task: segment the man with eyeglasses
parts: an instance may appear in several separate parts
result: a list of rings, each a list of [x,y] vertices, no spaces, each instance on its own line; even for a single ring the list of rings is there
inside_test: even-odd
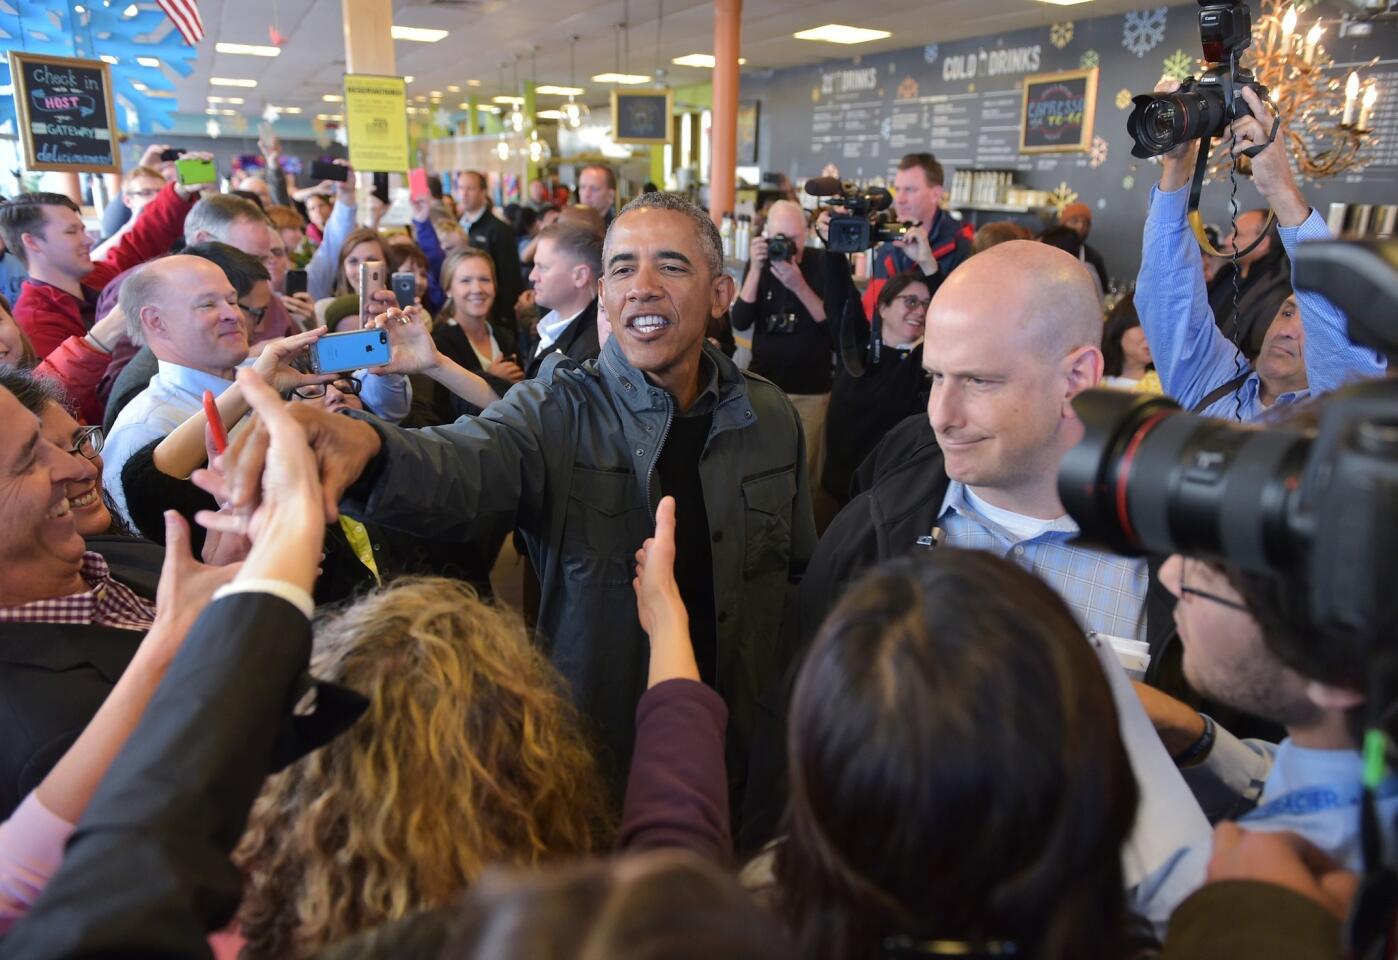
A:
[[[1154,690],[1140,691],[1164,743],[1212,819],[1235,819],[1244,830],[1296,833],[1353,871],[1361,867],[1359,832],[1363,761],[1359,750],[1368,666],[1364,645],[1350,637],[1326,636],[1311,624],[1308,606],[1309,584],[1300,578],[1253,574],[1221,564],[1176,555],[1161,566],[1160,581],[1178,599],[1173,613],[1183,649],[1183,672],[1191,687],[1212,701],[1270,720],[1285,727],[1286,737],[1279,745],[1257,740],[1240,741],[1212,719]],[[1212,843],[1182,849],[1136,890],[1137,907],[1147,919],[1162,925],[1180,902],[1204,882]],[[1391,824],[1398,809],[1398,780],[1390,776],[1377,789],[1379,823]]]
[[[730,315],[735,331],[752,331],[750,370],[770,380],[785,392],[800,416],[806,440],[807,462],[811,477],[818,477],[823,460],[824,427],[833,381],[834,359],[838,346],[838,318],[827,318],[825,308],[828,291],[835,303],[857,298],[843,257],[806,250],[807,226],[806,214],[796,202],[780,200],[771,205],[762,235],[753,238],[748,270]]]
[[[121,188],[121,201],[129,211],[129,216],[117,231],[108,236],[92,251],[93,259],[100,259],[106,255],[135,224],[142,212],[164,187],[166,182],[158,170],[148,166],[138,166],[128,172]]]

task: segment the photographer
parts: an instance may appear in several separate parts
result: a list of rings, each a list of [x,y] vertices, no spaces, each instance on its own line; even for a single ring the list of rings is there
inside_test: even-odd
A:
[[[804,211],[794,202],[782,200],[772,204],[763,234],[752,239],[751,257],[738,299],[732,304],[732,327],[738,331],[753,329],[751,371],[771,380],[788,395],[800,416],[807,441],[807,459],[813,470],[819,469],[826,414],[833,380],[833,356],[837,349],[838,324],[826,322],[825,301],[834,284],[842,285],[839,303],[856,296],[842,257],[818,252],[806,253],[807,224]]]
[[[1201,259],[1187,220],[1188,192],[1200,141],[1191,140],[1162,155],[1160,184],[1152,191],[1143,240],[1144,251],[1135,300],[1163,386],[1184,407],[1203,414],[1246,421],[1258,418],[1269,406],[1290,404],[1311,394],[1331,391],[1353,378],[1382,376],[1386,364],[1374,351],[1351,344],[1345,334],[1345,317],[1324,296],[1298,289],[1293,299],[1287,298],[1262,338],[1260,351],[1251,367],[1238,347],[1216,326],[1209,304]],[[1271,143],[1252,159],[1253,179],[1275,213],[1282,243],[1290,254],[1303,241],[1330,239],[1324,220],[1306,202],[1292,177],[1284,144]],[[1271,115],[1252,88],[1242,87],[1242,95],[1253,115],[1240,117],[1232,123],[1234,155],[1268,141],[1268,124],[1255,118]],[[1162,81],[1156,92],[1171,93],[1180,86],[1173,81]]]

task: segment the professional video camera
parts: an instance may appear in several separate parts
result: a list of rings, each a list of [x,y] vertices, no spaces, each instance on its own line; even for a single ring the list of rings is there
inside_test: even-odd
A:
[[[1059,475],[1059,496],[1086,538],[1125,553],[1174,553],[1213,558],[1248,571],[1284,576],[1307,584],[1314,626],[1320,631],[1376,643],[1398,636],[1398,463],[1398,379],[1356,384],[1326,397],[1315,435],[1298,428],[1260,429],[1184,413],[1171,399],[1109,390],[1086,391],[1073,404],[1086,429],[1084,439],[1065,456]],[[1351,339],[1390,354],[1398,349],[1398,240],[1303,244],[1294,258],[1297,286],[1322,293],[1347,312]]]
[[[1253,73],[1240,65],[1239,56],[1251,43],[1251,19],[1246,0],[1223,4],[1200,0],[1199,22],[1204,59],[1213,65],[1197,79],[1191,76],[1182,82],[1178,91],[1170,94],[1142,94],[1133,98],[1134,108],[1127,121],[1128,130],[1134,141],[1132,155],[1143,159],[1162,154],[1192,139],[1216,138],[1223,134],[1232,119],[1252,113],[1242,95],[1243,87],[1251,87],[1264,102],[1268,99],[1267,89],[1256,81]]]
[[[861,188],[833,177],[818,177],[805,182],[805,192],[809,195],[826,198],[822,201],[842,212],[832,212],[829,223],[826,249],[836,253],[853,253],[865,251],[882,243],[901,239],[910,227],[896,220],[894,213],[889,210],[893,202],[892,194],[886,189],[879,187]]]

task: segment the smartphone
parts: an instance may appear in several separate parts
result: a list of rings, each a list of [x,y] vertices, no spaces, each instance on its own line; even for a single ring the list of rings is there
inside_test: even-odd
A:
[[[389,174],[385,172],[377,172],[373,174],[373,181],[372,192],[380,201],[386,205],[392,204],[389,191]]]
[[[175,160],[176,175],[179,183],[185,186],[211,183],[216,182],[218,178],[215,163],[211,160],[199,158],[188,157]]]
[[[386,288],[387,280],[385,263],[371,260],[359,264],[359,280],[360,314],[361,326],[366,322],[370,315],[369,308],[373,293]]]
[[[308,291],[308,275],[306,269],[291,269],[286,272],[285,283],[285,294],[290,296]]]
[[[425,168],[418,167],[409,171],[409,192],[412,199],[431,196],[431,191],[427,173]]]
[[[417,280],[416,275],[410,272],[401,272],[392,274],[391,281],[397,304],[403,310],[416,303],[417,289]]]
[[[324,161],[313,161],[310,167],[310,172],[309,176],[312,181],[334,181],[343,182],[348,179],[348,170],[345,166]]]
[[[391,355],[386,331],[380,329],[369,329],[324,335],[311,346],[309,350],[311,372],[317,374],[346,372],[388,363]]]
[[[160,162],[170,162],[179,160],[187,152],[179,148],[168,148],[160,153],[159,158]]]

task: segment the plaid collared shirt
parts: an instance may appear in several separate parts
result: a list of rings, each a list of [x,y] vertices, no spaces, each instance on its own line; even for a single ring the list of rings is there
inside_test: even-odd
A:
[[[108,564],[99,553],[88,551],[83,554],[81,576],[91,589],[85,592],[68,596],[39,600],[13,607],[0,607],[0,622],[18,622],[108,626],[116,628],[143,631],[149,630],[154,621],[155,607],[126,586],[111,578]]]
[[[945,535],[942,544],[991,552],[1030,570],[1054,589],[1071,608],[1084,629],[1128,639],[1145,639],[1144,601],[1148,582],[1147,561],[1094,550],[1070,543],[1081,531],[1070,518],[1064,517],[1036,536],[1024,541],[980,514],[968,501],[964,484],[953,480],[948,489],[937,523]]]

